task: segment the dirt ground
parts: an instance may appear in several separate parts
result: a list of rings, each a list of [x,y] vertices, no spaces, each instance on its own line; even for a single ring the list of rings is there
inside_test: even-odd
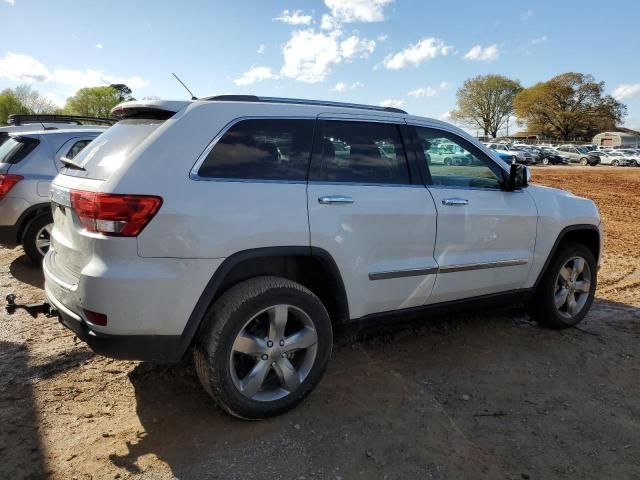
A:
[[[24,313],[0,317],[0,478],[108,479],[119,478],[164,479],[361,479],[463,479],[640,478],[640,168],[541,167],[532,169],[535,182],[561,187],[598,202],[606,228],[605,251],[596,301],[586,320],[577,328],[557,332],[540,328],[519,311],[477,312],[442,317],[365,337],[356,342],[343,341],[336,347],[327,374],[313,395],[297,409],[279,418],[253,423],[236,420],[220,412],[200,387],[190,364],[163,366],[111,360],[95,356],[56,321],[42,317],[34,320]],[[29,265],[21,249],[0,250],[0,293],[17,292],[22,302],[43,300],[41,272]]]

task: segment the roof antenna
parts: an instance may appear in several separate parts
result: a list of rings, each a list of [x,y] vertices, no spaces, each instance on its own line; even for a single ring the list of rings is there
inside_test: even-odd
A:
[[[176,74],[172,72],[172,74],[176,79],[187,91],[191,96],[191,100],[198,100],[198,99],[189,89]]]

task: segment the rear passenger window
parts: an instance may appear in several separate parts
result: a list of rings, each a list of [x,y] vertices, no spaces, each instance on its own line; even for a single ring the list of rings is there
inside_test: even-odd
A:
[[[310,157],[315,120],[257,119],[241,121],[230,128],[222,137],[207,156],[199,170],[199,176],[206,177],[241,179],[305,181]]]
[[[341,182],[385,184],[409,184],[410,180],[405,153],[397,126],[392,124],[339,121],[327,121],[322,144],[323,157],[319,180]]]

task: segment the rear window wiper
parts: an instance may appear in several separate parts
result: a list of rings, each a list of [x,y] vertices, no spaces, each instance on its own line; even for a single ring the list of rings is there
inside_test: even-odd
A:
[[[79,170],[84,171],[86,171],[86,168],[77,163],[70,159],[65,157],[61,157],[60,160],[65,167],[67,168]]]

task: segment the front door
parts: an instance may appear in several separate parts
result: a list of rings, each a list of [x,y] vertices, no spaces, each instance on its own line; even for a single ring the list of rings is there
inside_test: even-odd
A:
[[[415,127],[426,158],[432,148],[460,149],[467,160],[465,165],[429,164],[430,179],[428,188],[437,209],[437,234],[434,256],[439,268],[436,282],[428,303],[448,301],[513,290],[522,288],[529,272],[533,256],[537,222],[537,211],[532,197],[523,189],[505,192],[502,188],[504,179],[501,167],[479,148],[457,133],[426,127]]]

